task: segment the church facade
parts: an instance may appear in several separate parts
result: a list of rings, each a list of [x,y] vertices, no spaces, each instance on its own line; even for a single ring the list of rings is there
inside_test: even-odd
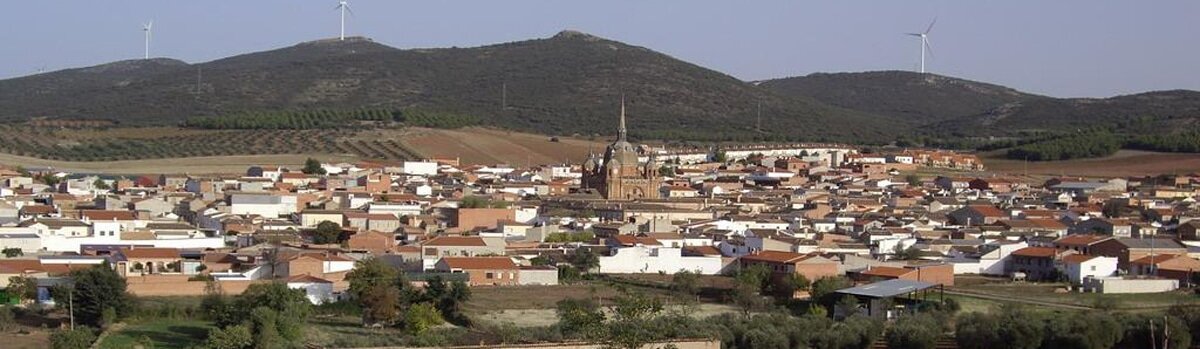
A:
[[[606,148],[603,157],[599,158],[593,154],[584,162],[581,183],[582,188],[594,190],[607,199],[618,200],[657,199],[661,196],[659,190],[662,183],[653,153],[645,164],[639,164],[637,147],[627,141],[627,133],[625,119],[625,106],[622,100],[617,140]]]

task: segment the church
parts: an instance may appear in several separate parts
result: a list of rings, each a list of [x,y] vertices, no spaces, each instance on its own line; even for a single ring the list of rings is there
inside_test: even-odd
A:
[[[645,164],[639,164],[639,156],[636,147],[627,141],[627,134],[625,118],[625,105],[622,99],[617,140],[606,148],[603,159],[598,158],[593,154],[583,163],[582,188],[586,190],[594,190],[607,199],[620,200],[658,199],[660,196],[659,189],[663,183],[658,173],[655,157],[652,153]]]

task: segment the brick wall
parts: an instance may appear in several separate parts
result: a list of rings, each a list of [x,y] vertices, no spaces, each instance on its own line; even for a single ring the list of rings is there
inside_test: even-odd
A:
[[[196,296],[203,295],[206,285],[205,281],[187,281],[188,276],[180,275],[147,275],[126,277],[128,291],[138,296]],[[226,294],[234,295],[242,293],[252,284],[267,281],[223,281],[218,283]]]

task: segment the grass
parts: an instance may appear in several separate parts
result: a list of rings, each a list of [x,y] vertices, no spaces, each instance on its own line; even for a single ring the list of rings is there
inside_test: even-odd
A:
[[[203,343],[208,336],[209,331],[214,328],[209,322],[198,320],[186,320],[158,319],[156,320],[129,324],[117,331],[108,335],[98,347],[103,349],[132,348],[143,338],[147,338],[152,342],[154,348],[163,349],[189,348]]]
[[[1068,285],[1061,283],[1014,283],[1000,279],[980,278],[960,283],[953,289],[1019,300],[1026,300],[1092,307],[1102,305],[1119,310],[1139,310],[1160,309],[1179,304],[1200,305],[1200,297],[1190,292],[1182,291],[1155,293],[1129,294],[1100,294],[1094,293],[1060,292]]]

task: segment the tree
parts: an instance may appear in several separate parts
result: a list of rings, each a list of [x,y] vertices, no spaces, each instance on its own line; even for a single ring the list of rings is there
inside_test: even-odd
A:
[[[890,349],[931,349],[935,347],[938,338],[941,336],[944,329],[942,324],[928,314],[919,314],[911,316],[904,316],[897,320],[889,329],[885,335],[885,339]]]
[[[723,151],[718,151],[714,153],[713,157],[713,161],[717,163],[726,163],[728,160],[726,153]]]
[[[445,323],[440,313],[434,305],[429,303],[419,303],[411,306],[405,314],[404,321],[404,327],[410,333],[416,335],[423,333],[433,327]]]
[[[323,175],[327,173],[319,161],[313,158],[308,158],[305,163],[301,171],[302,173],[312,175]]]
[[[575,249],[575,253],[571,255],[570,262],[574,267],[585,273],[589,273],[594,269],[599,267],[599,257],[595,252],[590,249],[585,248]]]
[[[394,323],[399,319],[399,315],[401,295],[399,289],[390,284],[382,284],[373,286],[356,297],[362,308],[362,323],[367,326],[380,325],[389,325]]]
[[[838,300],[834,307],[835,311],[835,315],[839,313],[847,317],[857,315],[859,311],[859,303],[857,298],[851,295],[845,295]]]
[[[779,283],[775,291],[778,298],[785,299],[792,299],[797,291],[806,290],[811,286],[811,283],[803,274],[792,273],[783,277]]]
[[[70,275],[73,282],[67,289],[73,298],[74,315],[79,323],[98,328],[101,324],[102,314],[106,308],[116,309],[118,318],[127,315],[132,303],[132,299],[126,292],[126,280],[121,276],[106,263],[90,268],[72,271]]]
[[[13,276],[8,279],[9,283],[6,289],[10,296],[17,297],[22,300],[32,300],[37,298],[37,280],[31,277]]]
[[[821,278],[812,283],[811,297],[819,303],[830,307],[838,299],[834,296],[836,290],[847,288],[851,286],[849,279],[839,276],[830,276]]]
[[[23,252],[21,248],[13,247],[8,247],[10,248],[5,248],[0,251],[6,258],[11,258],[19,256],[23,256]]]
[[[898,244],[895,250],[895,258],[902,260],[916,260],[920,259],[922,255],[922,251],[914,246],[911,246],[907,248],[903,248]]]
[[[675,175],[675,170],[671,167],[666,165],[662,165],[658,170],[658,175],[664,177],[671,177]]]
[[[1121,340],[1124,334],[1121,324],[1111,315],[1101,312],[1094,313],[1073,313],[1063,314],[1055,319],[1046,322],[1045,327],[1046,337],[1042,344],[1043,348],[1097,349],[1114,348]]]
[[[355,262],[355,266],[350,272],[346,274],[345,278],[349,285],[348,291],[350,295],[357,298],[374,288],[382,285],[403,287],[407,285],[407,280],[401,283],[402,277],[401,273],[395,268],[387,264],[381,259],[373,257],[369,257]]]
[[[680,270],[673,275],[670,288],[681,295],[685,296],[689,299],[699,293],[699,274],[685,270]]]
[[[100,178],[96,178],[96,179],[92,184],[95,189],[103,190],[107,190],[111,189],[111,188],[107,182]]]
[[[96,336],[92,328],[84,326],[73,329],[68,329],[58,330],[50,334],[51,348],[56,349],[86,349],[91,347],[92,343],[96,340]]]
[[[0,305],[0,333],[7,332],[12,330],[16,327],[15,316],[13,309],[14,308],[6,305]]]
[[[605,332],[603,342],[608,348],[639,349],[663,335],[651,325],[651,321],[664,309],[661,300],[639,293],[632,293],[626,292],[614,299],[614,305],[609,309],[613,316]]]
[[[741,273],[737,279],[735,285],[731,293],[732,302],[741,310],[744,317],[749,318],[752,311],[760,308],[765,304],[764,300],[760,293],[762,289],[761,283],[753,273]]]
[[[905,176],[905,181],[911,186],[922,186],[922,182],[921,177],[915,174],[909,174]]]
[[[1000,348],[1001,339],[997,330],[999,326],[997,317],[987,314],[975,312],[972,312],[961,315],[956,321],[955,334],[955,340],[959,347],[965,349],[987,349]]]
[[[559,320],[557,325],[565,335],[584,338],[593,338],[600,330],[606,317],[604,313],[596,303],[596,302],[590,299],[564,299],[556,302],[556,313]]]
[[[235,325],[220,329],[214,329],[209,332],[209,336],[205,343],[204,348],[211,349],[241,349],[250,348],[254,345],[254,340],[249,325]]]
[[[340,243],[342,230],[340,224],[329,221],[322,221],[317,226],[312,235],[313,244],[325,244]]]

